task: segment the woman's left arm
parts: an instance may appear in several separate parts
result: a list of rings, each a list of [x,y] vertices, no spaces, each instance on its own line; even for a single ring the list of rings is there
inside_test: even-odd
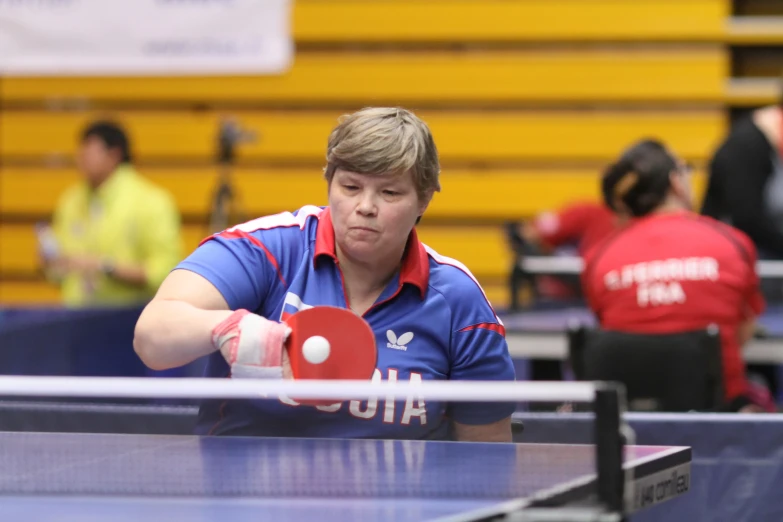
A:
[[[450,379],[454,381],[515,381],[514,366],[509,353],[502,325],[498,322],[474,322],[467,327],[457,327],[452,335]],[[453,424],[453,435],[457,440],[485,442],[512,442],[511,416],[516,409],[516,402],[491,401],[489,402],[456,402],[449,405],[447,415]]]

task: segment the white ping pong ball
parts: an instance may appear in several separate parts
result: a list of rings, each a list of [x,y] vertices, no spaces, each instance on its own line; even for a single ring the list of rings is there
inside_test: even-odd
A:
[[[321,336],[312,336],[305,340],[302,346],[302,353],[305,360],[311,364],[321,364],[329,357],[330,351],[330,344],[328,340]]]

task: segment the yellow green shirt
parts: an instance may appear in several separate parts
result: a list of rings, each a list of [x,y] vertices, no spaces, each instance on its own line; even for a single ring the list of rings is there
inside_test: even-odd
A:
[[[76,273],[68,274],[60,281],[64,305],[73,307],[115,305],[119,306],[140,304],[149,300],[172,268],[181,260],[183,252],[179,211],[170,194],[138,174],[132,166],[124,163],[104,182],[95,191],[85,182],[78,183],[64,192],[59,201],[53,217],[53,228],[62,254],[95,257],[116,263],[140,265],[144,267],[148,281],[146,288],[125,284],[101,273],[89,278]]]

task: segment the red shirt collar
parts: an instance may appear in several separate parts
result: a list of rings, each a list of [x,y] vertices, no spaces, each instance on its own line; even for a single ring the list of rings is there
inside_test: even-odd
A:
[[[409,237],[400,272],[400,286],[406,283],[416,286],[419,290],[421,297],[424,298],[428,286],[429,276],[429,262],[428,255],[424,246],[419,240],[415,229],[413,229]],[[314,265],[319,257],[325,255],[337,262],[335,243],[335,236],[329,208],[327,207],[318,216],[319,223],[317,227],[315,249],[313,259]]]

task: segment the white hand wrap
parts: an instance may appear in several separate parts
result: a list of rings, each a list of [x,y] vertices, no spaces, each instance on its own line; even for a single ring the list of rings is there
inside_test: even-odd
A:
[[[232,378],[283,378],[282,360],[285,341],[292,330],[288,325],[269,320],[245,310],[237,310],[213,329],[212,336],[213,345],[219,350],[230,366]]]

